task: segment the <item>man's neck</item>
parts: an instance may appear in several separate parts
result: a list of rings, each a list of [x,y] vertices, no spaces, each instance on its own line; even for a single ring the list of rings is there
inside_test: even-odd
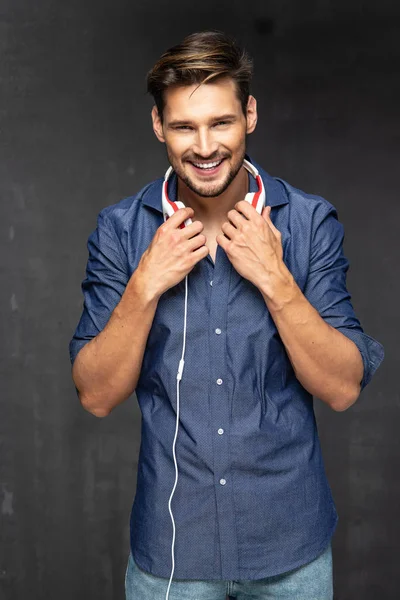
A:
[[[199,196],[189,188],[178,177],[177,188],[178,199],[182,201],[185,205],[194,209],[194,220],[199,220],[207,227],[218,226],[225,221],[228,211],[232,209],[238,201],[243,200],[248,190],[248,177],[246,168],[242,167],[235,178],[229,186],[223,193],[216,197],[203,197]]]

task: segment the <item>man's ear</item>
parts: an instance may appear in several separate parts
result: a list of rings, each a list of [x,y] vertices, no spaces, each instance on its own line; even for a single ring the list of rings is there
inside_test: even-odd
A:
[[[254,96],[249,95],[247,106],[247,111],[246,118],[247,124],[246,133],[248,134],[252,133],[255,129],[257,122],[257,102]]]
[[[153,125],[153,129],[155,134],[157,138],[160,142],[165,142],[165,140],[163,132],[163,128],[157,107],[154,105],[152,109],[151,114]]]

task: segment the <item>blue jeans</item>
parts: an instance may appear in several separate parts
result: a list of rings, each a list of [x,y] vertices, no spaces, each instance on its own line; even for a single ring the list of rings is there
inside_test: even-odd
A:
[[[224,600],[228,597],[241,600],[333,600],[332,555],[331,541],[326,549],[314,560],[293,570],[274,576],[252,581],[172,580],[169,596],[169,600]],[[136,564],[130,554],[127,567],[125,581],[126,600],[165,600],[169,579],[157,577],[141,570]]]

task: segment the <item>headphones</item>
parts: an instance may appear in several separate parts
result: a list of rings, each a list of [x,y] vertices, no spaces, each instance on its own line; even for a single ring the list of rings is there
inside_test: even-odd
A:
[[[186,342],[187,318],[188,294],[188,275],[185,275],[185,282],[184,314],[183,323],[183,344],[181,358],[178,367],[176,378],[177,382],[176,393],[176,415],[175,432],[172,447],[172,452],[175,468],[175,481],[168,502],[168,508],[171,519],[173,532],[171,546],[171,560],[172,564],[170,576],[166,593],[165,600],[169,600],[169,593],[175,568],[175,558],[174,553],[176,533],[176,527],[171,504],[178,481],[178,466],[176,454],[176,444],[179,426],[180,408],[180,383],[183,373]],[[261,214],[265,203],[265,189],[262,179],[254,165],[244,158],[243,165],[251,174],[255,179],[259,189],[255,192],[247,193],[244,199],[248,202]],[[186,206],[180,201],[171,201],[168,195],[168,181],[173,170],[171,165],[165,173],[162,189],[162,208],[165,221],[179,209]],[[181,229],[191,224],[192,220],[188,218],[180,226]]]
[[[246,193],[244,200],[248,202],[261,214],[265,204],[265,188],[261,177],[258,172],[257,168],[251,163],[244,158],[243,165],[251,174],[256,180],[258,187],[258,191]],[[162,204],[164,219],[165,220],[172,216],[178,209],[186,207],[180,200],[174,201],[170,200],[168,193],[168,181],[173,171],[172,165],[170,166],[165,174],[162,189]],[[181,229],[192,223],[192,219],[188,218],[180,226]]]

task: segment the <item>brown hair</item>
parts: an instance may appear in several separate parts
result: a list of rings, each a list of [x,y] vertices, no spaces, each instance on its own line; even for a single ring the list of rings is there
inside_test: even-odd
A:
[[[240,48],[235,40],[220,31],[205,31],[188,35],[180,44],[176,45],[164,52],[152,69],[147,73],[147,91],[153,96],[161,121],[163,120],[164,99],[163,93],[168,87],[201,84],[223,77],[229,77],[233,79],[236,85],[238,99],[240,100],[243,112],[246,116],[246,111],[252,72],[252,60],[244,49]]]

